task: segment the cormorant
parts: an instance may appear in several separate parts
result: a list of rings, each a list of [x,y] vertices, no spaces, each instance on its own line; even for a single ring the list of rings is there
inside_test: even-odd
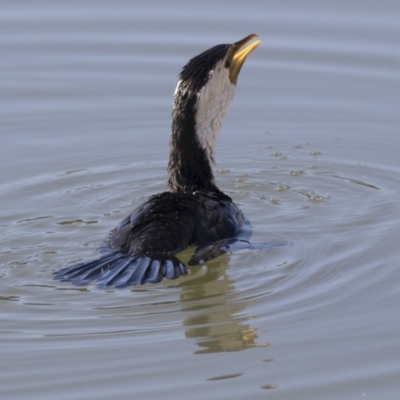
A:
[[[170,191],[152,196],[122,221],[110,232],[101,248],[100,259],[66,267],[55,273],[55,278],[82,286],[96,279],[99,287],[113,286],[118,287],[159,282],[165,277],[172,279],[188,273],[187,267],[175,255],[194,244],[197,248],[188,265],[196,265],[226,252],[235,244],[249,238],[251,234],[250,225],[239,208],[234,204],[231,198],[218,189],[213,172],[215,141],[228,107],[233,98],[239,73],[246,58],[260,43],[257,35],[252,34],[235,43],[218,45],[192,58],[182,69],[176,89],[172,113],[172,128],[170,156],[168,166]]]

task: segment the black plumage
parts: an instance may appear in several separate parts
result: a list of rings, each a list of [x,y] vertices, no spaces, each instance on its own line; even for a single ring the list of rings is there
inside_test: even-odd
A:
[[[192,245],[198,246],[188,265],[202,263],[229,250],[231,245],[240,241],[247,241],[251,234],[250,225],[232,199],[217,188],[213,174],[212,161],[199,140],[196,123],[196,116],[199,94],[208,83],[213,70],[222,64],[229,72],[236,53],[257,35],[250,36],[232,45],[222,45],[216,46],[193,58],[182,70],[174,100],[170,159],[168,167],[170,191],[152,196],[110,232],[101,248],[101,255],[100,259],[66,267],[55,273],[55,278],[82,286],[96,279],[100,287],[114,286],[121,287],[139,284],[159,282],[165,277],[172,279],[188,273],[187,266],[178,259],[175,255]],[[240,60],[239,70],[245,58]],[[258,45],[248,50],[248,54]]]

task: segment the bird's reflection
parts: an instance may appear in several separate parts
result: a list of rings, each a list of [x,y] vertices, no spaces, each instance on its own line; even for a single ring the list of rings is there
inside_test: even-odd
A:
[[[235,282],[226,274],[229,267],[229,255],[224,255],[208,262],[206,267],[191,267],[192,277],[186,277],[180,286],[181,292],[180,296],[182,311],[186,316],[183,322],[186,338],[195,338],[200,349],[195,353],[197,354],[232,351],[236,351],[260,345],[256,343],[257,335],[257,330],[247,322],[251,319],[245,313],[246,301],[240,298],[240,294],[235,287]],[[184,253],[182,259],[186,258]]]

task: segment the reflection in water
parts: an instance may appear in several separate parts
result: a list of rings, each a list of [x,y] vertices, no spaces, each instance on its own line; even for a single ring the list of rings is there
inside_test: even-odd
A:
[[[192,268],[192,273],[200,275],[201,268],[207,268],[207,273],[190,280],[184,280],[180,286],[181,290],[180,298],[182,311],[187,317],[183,319],[183,324],[186,328],[186,338],[197,338],[197,343],[201,349],[196,354],[243,350],[249,347],[264,345],[256,343],[257,335],[257,330],[248,323],[243,323],[250,318],[243,316],[247,302],[240,298],[240,294],[234,287],[235,282],[228,276],[227,271],[229,267],[229,255],[224,255],[207,263],[207,267],[198,267]]]

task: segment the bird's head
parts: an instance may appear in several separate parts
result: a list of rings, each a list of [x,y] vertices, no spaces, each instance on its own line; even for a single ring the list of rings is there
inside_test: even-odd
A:
[[[192,58],[183,68],[180,74],[178,83],[175,93],[178,94],[179,90],[190,90],[196,94],[200,95],[203,89],[217,85],[221,87],[236,85],[238,76],[242,66],[248,55],[261,43],[256,34],[252,34],[237,42],[232,44],[223,44],[215,46]]]
[[[173,114],[184,112],[188,112],[187,106],[194,106],[196,129],[200,142],[207,142],[213,147],[218,132],[229,105],[233,98],[239,73],[248,55],[261,43],[256,34],[252,34],[235,43],[218,45],[194,57],[183,67],[175,92],[175,98]]]
[[[239,73],[248,55],[261,43],[256,34],[252,34],[233,44],[223,44],[215,46],[192,58],[182,69],[176,89],[172,114],[173,118],[172,131],[170,170],[176,166],[182,170],[184,164],[186,169],[199,164],[193,160],[183,161],[186,157],[200,157],[203,152],[211,169],[214,161],[213,152],[216,138],[227,110],[233,98]],[[196,142],[200,149],[195,151]],[[185,155],[184,152],[190,152],[190,155]]]

